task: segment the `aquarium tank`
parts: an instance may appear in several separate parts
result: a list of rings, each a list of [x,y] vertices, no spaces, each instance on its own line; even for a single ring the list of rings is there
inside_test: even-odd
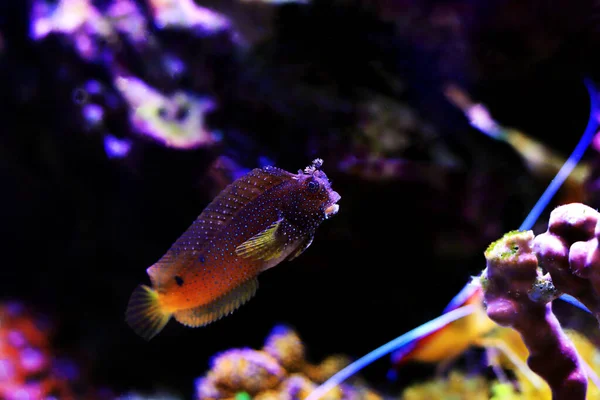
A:
[[[0,400],[535,400],[600,399],[600,4],[599,0],[2,0],[0,12]]]

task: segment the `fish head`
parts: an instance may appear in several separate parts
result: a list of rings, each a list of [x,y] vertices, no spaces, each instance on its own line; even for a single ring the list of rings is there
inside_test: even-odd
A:
[[[299,171],[294,177],[294,182],[288,204],[291,220],[298,222],[303,222],[317,224],[334,215],[338,212],[339,206],[337,203],[341,197],[337,192],[332,189],[330,181],[324,172],[319,169],[322,164],[322,160],[316,158],[311,166]]]

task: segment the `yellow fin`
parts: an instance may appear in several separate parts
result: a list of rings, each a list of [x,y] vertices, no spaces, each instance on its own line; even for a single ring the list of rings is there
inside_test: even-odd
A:
[[[277,234],[277,231],[283,220],[282,217],[264,230],[236,247],[236,254],[240,257],[266,261],[282,255],[283,245],[282,241]]]
[[[206,305],[190,309],[178,311],[174,314],[176,320],[182,324],[191,327],[198,327],[206,325],[230,314],[254,296],[258,288],[258,279],[252,278],[232,290],[216,300]]]
[[[150,340],[162,330],[169,320],[172,315],[163,311],[158,301],[158,293],[151,288],[145,285],[139,285],[132,294],[129,301],[126,312],[126,322],[137,334],[146,340]]]

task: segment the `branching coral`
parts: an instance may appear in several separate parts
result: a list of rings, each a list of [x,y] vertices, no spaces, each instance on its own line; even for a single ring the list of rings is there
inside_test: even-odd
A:
[[[520,333],[530,353],[528,363],[531,369],[547,381],[551,388],[554,399],[585,399],[587,387],[587,377],[574,347],[563,331],[558,320],[552,311],[551,302],[552,298],[546,294],[553,289],[547,277],[542,275],[533,248],[534,235],[531,231],[523,232],[509,232],[501,239],[491,244],[485,253],[487,266],[481,278],[489,317],[500,325],[512,327]]]
[[[584,335],[572,330],[564,331],[552,311],[551,302],[562,294],[567,293],[584,303],[598,319],[599,313],[598,301],[599,295],[598,264],[600,260],[598,249],[598,238],[600,234],[600,213],[580,203],[573,203],[556,208],[551,214],[547,232],[534,237],[533,231],[512,231],[490,245],[485,253],[487,265],[479,280],[484,295],[487,315],[501,326],[507,326],[514,329],[497,328],[478,341],[480,345],[501,350],[493,363],[511,371],[519,384],[514,386],[504,382],[490,383],[487,394],[496,400],[505,399],[591,399],[599,397],[600,383],[598,376],[598,350]],[[405,392],[404,398],[410,395],[416,398],[433,398],[454,393],[449,386],[449,381],[438,381],[414,386]],[[522,364],[526,358],[531,369],[542,377],[546,382],[541,382],[534,376],[528,374],[529,369]],[[468,379],[462,377],[460,383]]]
[[[599,351],[590,340],[580,333],[572,330],[565,330],[565,332],[574,345],[582,360],[592,370],[592,376],[600,372],[597,360],[600,355]],[[514,369],[515,375],[519,383],[518,394],[520,397],[515,396],[511,398],[534,399],[551,399],[551,391],[548,385],[544,384],[540,386],[536,387],[531,380],[526,378],[521,371]],[[597,399],[600,395],[599,388],[590,381],[588,388],[587,399]]]
[[[481,282],[484,289],[488,316],[501,325],[510,326],[519,331],[530,352],[529,366],[549,383],[555,399],[567,399],[585,398],[586,382],[584,368],[571,342],[564,333],[551,309],[551,301],[562,293],[570,294],[588,307],[596,317],[600,320],[600,254],[598,248],[598,238],[600,234],[600,213],[582,203],[571,203],[557,208],[551,212],[547,231],[535,237],[531,231],[509,233],[491,245],[486,252],[487,267],[481,277]],[[542,276],[542,269],[548,272]]]
[[[600,233],[600,226],[598,225],[600,214],[592,208],[580,203],[571,203],[557,208],[551,212],[547,232],[536,237],[534,243],[534,248],[539,260],[540,266],[548,271],[556,288],[560,291],[571,295],[581,301],[600,321],[600,282],[598,278],[600,271],[600,260],[597,247]]]
[[[282,400],[305,399],[315,388],[317,383],[321,383],[347,365],[349,360],[342,356],[330,356],[321,363],[316,365],[306,361],[304,345],[295,331],[283,326],[276,326],[268,337],[262,350],[244,349],[232,349],[219,354],[213,359],[211,368],[206,375],[197,381],[197,400],[223,399],[234,400],[249,398],[256,400]],[[324,399],[331,400],[351,399],[356,400],[381,400],[380,396],[363,385],[342,385],[331,390]]]

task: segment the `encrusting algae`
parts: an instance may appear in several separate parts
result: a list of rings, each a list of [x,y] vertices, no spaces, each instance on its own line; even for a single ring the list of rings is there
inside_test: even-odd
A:
[[[304,346],[296,332],[286,326],[277,326],[272,331],[261,350],[248,349],[231,349],[215,356],[212,361],[210,370],[196,382],[196,400],[304,400],[318,385],[349,364],[350,360],[343,356],[335,355],[327,358],[318,364],[313,364],[306,360]],[[345,384],[333,389],[324,396],[322,400],[383,400],[381,396],[362,384]]]
[[[311,165],[295,174],[270,166],[254,169],[225,188],[204,210],[196,220],[160,260],[147,270],[153,286],[140,285],[133,291],[126,313],[126,320],[136,333],[148,340],[160,332],[172,316],[179,322],[190,327],[204,326],[231,313],[255,295],[258,287],[257,275],[285,260],[293,260],[311,245],[316,230],[323,221],[337,213],[340,195],[333,190],[325,173],[320,170],[323,160],[317,158]]]

